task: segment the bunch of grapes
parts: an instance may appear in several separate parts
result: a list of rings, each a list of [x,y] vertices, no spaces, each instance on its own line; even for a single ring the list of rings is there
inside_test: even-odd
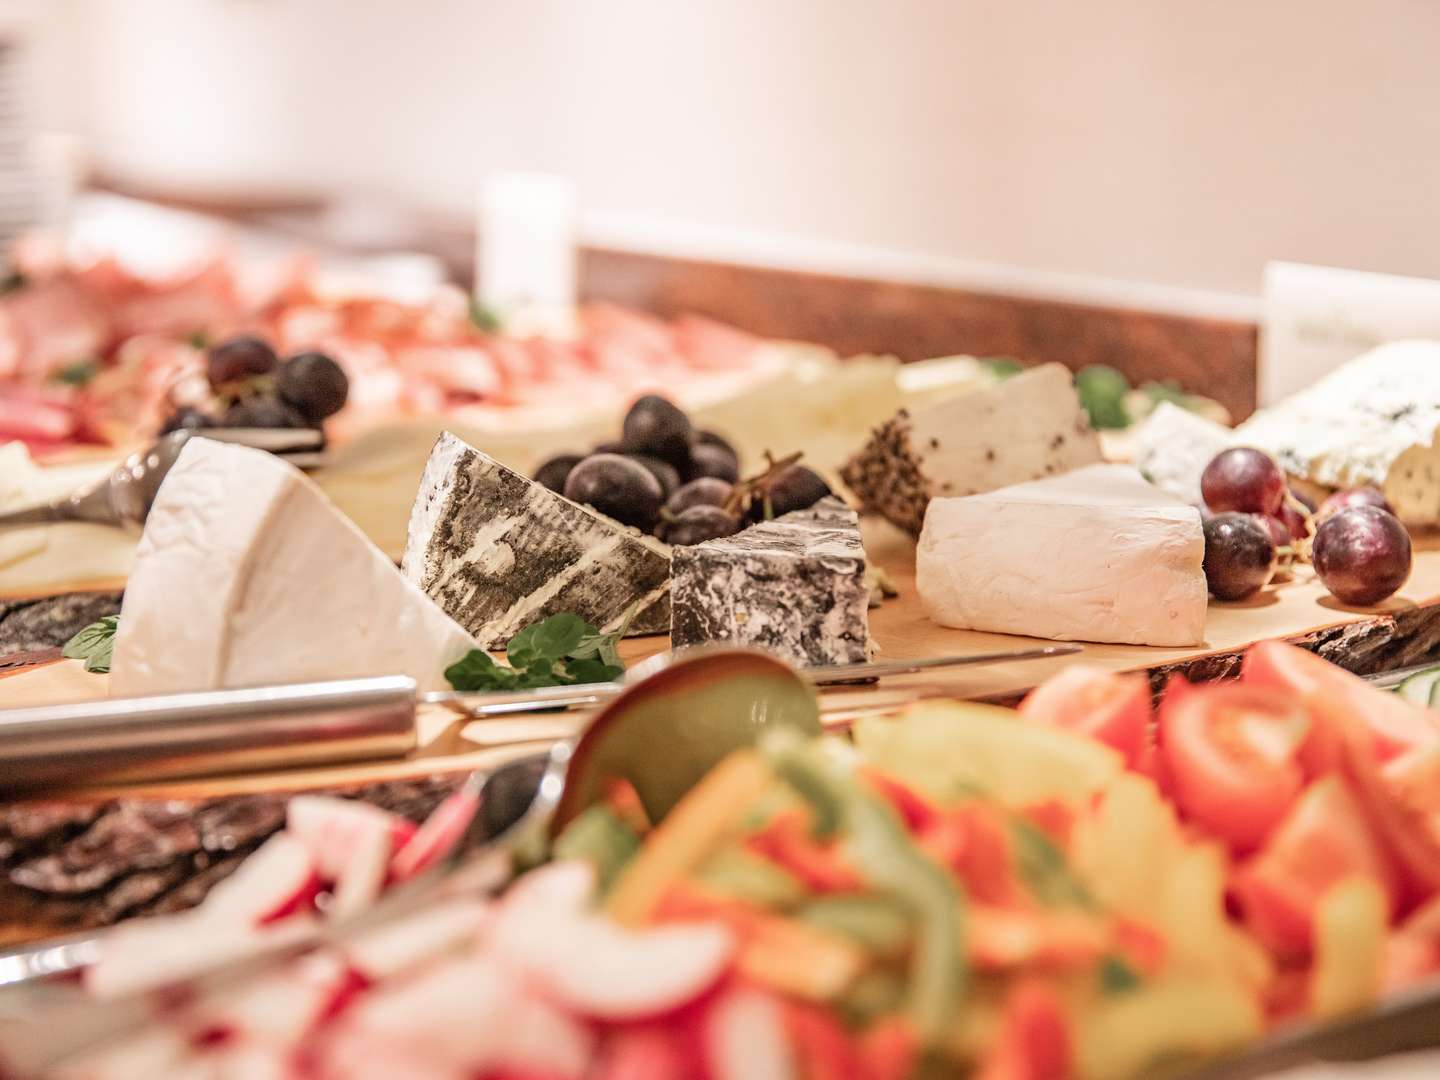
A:
[[[1368,486],[1334,492],[1318,507],[1288,487],[1283,472],[1270,456],[1254,448],[1231,448],[1214,457],[1202,475],[1205,547],[1204,567],[1210,592],[1220,600],[1239,600],[1255,594],[1295,560],[1308,558],[1324,586],[1344,604],[1373,606],[1396,592],[1409,577],[1413,558],[1410,537],[1381,492]]]
[[[177,409],[165,420],[161,434],[180,429],[227,428],[316,428],[345,405],[350,387],[345,371],[328,355],[310,350],[281,360],[267,342],[250,334],[228,338],[210,349],[207,356],[206,374],[212,397],[205,407],[184,406]]]
[[[533,477],[545,487],[671,544],[690,545],[734,534],[750,523],[804,509],[831,493],[828,484],[813,470],[798,463],[799,455],[770,463],[761,474],[741,481],[738,453],[721,434],[695,428],[682,410],[660,395],[648,395],[637,400],[624,417],[621,439],[596,446],[588,455],[561,454],[544,461]]]

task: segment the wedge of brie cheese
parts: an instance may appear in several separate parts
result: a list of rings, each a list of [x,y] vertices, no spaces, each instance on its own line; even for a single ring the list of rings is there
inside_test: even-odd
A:
[[[189,442],[162,485],[146,522],[123,601],[110,674],[111,692],[122,695],[263,685],[384,674],[409,674],[424,689],[448,689],[443,670],[475,646],[472,638],[408,580],[300,471],[269,453],[196,437]]]
[[[1054,639],[1179,647],[1203,644],[1208,590],[1203,571],[1204,542],[1198,509],[1148,483],[1132,466],[1102,464],[1085,467],[1063,476],[1018,485],[970,497],[932,500],[917,551],[917,586],[926,611],[937,622],[950,627]]]
[[[1440,354],[1440,341],[1400,341],[1379,346],[1326,376],[1311,387],[1250,418],[1235,430],[1236,444],[1254,446],[1271,454],[1289,475],[1329,489],[1372,484],[1381,490],[1404,522],[1416,524],[1440,524]]]
[[[1139,428],[1135,436],[1135,464],[1147,480],[1188,503],[1198,506],[1202,503],[1201,476],[1212,459],[1233,444],[1236,433],[1223,425],[1170,402],[1161,402]]]
[[[502,465],[447,432],[433,447],[411,513],[402,568],[404,575],[489,648],[500,648],[525,626],[560,612],[573,613],[607,632],[616,629],[628,615],[630,633],[665,633],[670,625],[670,554],[667,546],[553,492]]]
[[[902,411],[873,432],[869,443],[841,469],[845,482],[868,508],[913,534],[919,534],[931,498],[977,494],[1024,481],[1058,475],[1102,460],[1100,443],[1080,403],[1070,372],[1058,363],[1040,365],[992,385],[973,388],[920,408]]]

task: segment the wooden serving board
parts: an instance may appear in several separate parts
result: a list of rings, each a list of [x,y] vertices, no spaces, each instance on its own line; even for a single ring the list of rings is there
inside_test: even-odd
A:
[[[1066,666],[1078,662],[1151,673],[1157,682],[1173,671],[1201,680],[1235,675],[1245,648],[1258,640],[1278,638],[1299,642],[1356,671],[1371,672],[1419,662],[1440,652],[1440,534],[1418,536],[1414,573],[1401,593],[1376,609],[1348,609],[1335,602],[1304,567],[1294,581],[1269,589],[1248,602],[1210,605],[1205,645],[1187,650],[1087,643],[1080,654],[1044,661],[949,669],[889,680],[881,687],[827,692],[827,703],[882,707],[914,694],[945,694],[964,698],[1011,699]],[[236,792],[351,784],[477,767],[501,761],[573,733],[584,720],[584,713],[463,723],[439,709],[421,713],[419,753],[406,760],[159,784],[89,789],[86,798],[148,792],[194,797]],[[915,588],[913,542],[888,524],[866,521],[865,540],[871,559],[885,570],[901,594],[870,613],[880,659],[908,659],[1012,649],[1042,643],[1032,639],[943,628],[927,619]],[[60,661],[0,676],[0,708],[104,697],[106,678],[84,673],[78,662]],[[626,640],[621,650],[630,663],[667,648],[663,636]]]

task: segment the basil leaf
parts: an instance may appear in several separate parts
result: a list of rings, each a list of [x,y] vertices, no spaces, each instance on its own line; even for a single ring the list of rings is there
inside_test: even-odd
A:
[[[64,366],[54,372],[51,377],[53,381],[64,385],[77,386],[84,386],[98,373],[99,367],[93,360],[82,360]]]
[[[469,304],[468,315],[472,324],[485,333],[498,333],[502,328],[502,321],[495,311],[484,306],[476,299],[472,298]]]
[[[574,614],[560,613],[523,629],[509,642],[506,652],[511,665],[516,668],[528,668],[560,660],[572,654],[585,638],[596,633],[595,628]]]
[[[613,665],[596,658],[582,658],[580,659],[571,659],[564,665],[564,673],[568,681],[578,684],[600,683],[614,681],[623,675],[624,669],[618,665]]]
[[[84,668],[88,673],[107,673],[110,669],[113,652],[115,634],[118,626],[118,616],[111,615],[104,618],[82,629],[67,641],[62,651],[63,657],[85,660]]]
[[[1141,986],[1141,980],[1139,976],[1124,959],[1111,954],[1105,958],[1099,969],[1099,977],[1102,991],[1107,994],[1116,994],[1128,992]]]
[[[444,675],[456,691],[468,692],[507,689],[513,686],[517,680],[515,671],[497,665],[487,652],[473,648],[468,653],[445,670]]]

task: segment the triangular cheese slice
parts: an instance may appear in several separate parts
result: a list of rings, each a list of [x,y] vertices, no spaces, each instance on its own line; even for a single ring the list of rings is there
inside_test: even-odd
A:
[[[475,645],[473,639],[412,584],[300,471],[270,453],[196,437],[189,442],[161,486],[148,517],[124,597],[109,679],[112,694],[127,695],[287,683],[386,674],[409,674],[424,689],[447,689],[443,670]]]
[[[668,633],[670,618],[670,555],[667,546],[555,493],[504,466],[448,432],[441,435],[430,455],[412,511],[402,569],[405,575],[488,648],[501,648],[523,627],[557,613],[569,612],[606,631],[614,630],[633,609],[630,633]]]

